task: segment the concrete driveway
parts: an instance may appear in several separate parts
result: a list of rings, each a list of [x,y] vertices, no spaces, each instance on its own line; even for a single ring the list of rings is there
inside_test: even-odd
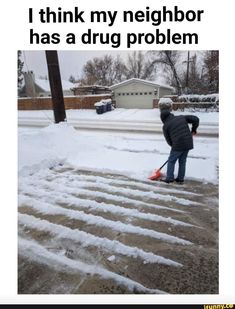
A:
[[[218,294],[218,185],[187,180],[183,185],[135,180],[122,175],[94,172],[87,170],[77,170],[70,166],[59,166],[52,169],[44,175],[40,172],[27,175],[23,182],[19,178],[19,229],[18,294],[115,294],[149,293],[194,294]]]

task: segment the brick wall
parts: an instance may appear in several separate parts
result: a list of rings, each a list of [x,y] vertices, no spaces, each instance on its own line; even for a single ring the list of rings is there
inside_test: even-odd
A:
[[[65,110],[66,109],[94,109],[94,105],[95,103],[100,101],[103,99],[108,99],[112,97],[108,94],[106,95],[100,95],[94,96],[96,95],[86,96],[74,96],[64,97]],[[37,98],[18,98],[18,110],[48,110],[52,109],[52,101],[50,97],[39,97]]]
[[[153,108],[158,108],[159,99],[153,99]]]

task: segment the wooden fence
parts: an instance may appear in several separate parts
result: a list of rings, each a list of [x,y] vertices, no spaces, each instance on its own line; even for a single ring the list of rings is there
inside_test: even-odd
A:
[[[94,105],[95,103],[100,101],[103,99],[109,99],[112,97],[108,94],[106,95],[102,95],[80,96],[72,96],[64,97],[65,110],[66,109],[95,109]],[[18,98],[18,110],[48,110],[52,109],[52,99],[49,97],[38,97],[34,98],[30,97],[31,98]]]
[[[92,95],[76,96],[72,96],[64,97],[65,109],[95,109],[94,104],[104,99],[110,99],[112,95],[108,94],[102,95]],[[38,97],[34,98],[18,98],[18,110],[49,110],[53,109],[52,106],[52,102],[51,97]],[[173,102],[173,110],[179,110],[184,111],[185,109],[196,110],[212,110],[219,111],[219,105],[215,102]],[[159,100],[154,98],[153,103],[153,108],[158,108],[158,104]],[[111,102],[115,105],[115,101]]]

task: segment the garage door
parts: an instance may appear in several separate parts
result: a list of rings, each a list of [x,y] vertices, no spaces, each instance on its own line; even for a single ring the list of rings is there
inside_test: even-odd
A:
[[[153,94],[154,93],[148,92],[142,93],[116,93],[115,96],[116,102],[116,106],[119,108],[131,108],[144,109],[148,109],[153,108],[153,99],[157,97]]]

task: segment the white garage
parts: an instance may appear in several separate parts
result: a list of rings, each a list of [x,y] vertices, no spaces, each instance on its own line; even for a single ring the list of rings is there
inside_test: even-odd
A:
[[[114,85],[109,88],[113,91],[113,96],[116,103],[116,107],[121,108],[126,108],[149,109],[153,108],[153,100],[158,99],[166,95],[171,95],[173,92],[173,88],[169,86],[164,86],[151,81],[142,80],[142,79],[133,78]]]

